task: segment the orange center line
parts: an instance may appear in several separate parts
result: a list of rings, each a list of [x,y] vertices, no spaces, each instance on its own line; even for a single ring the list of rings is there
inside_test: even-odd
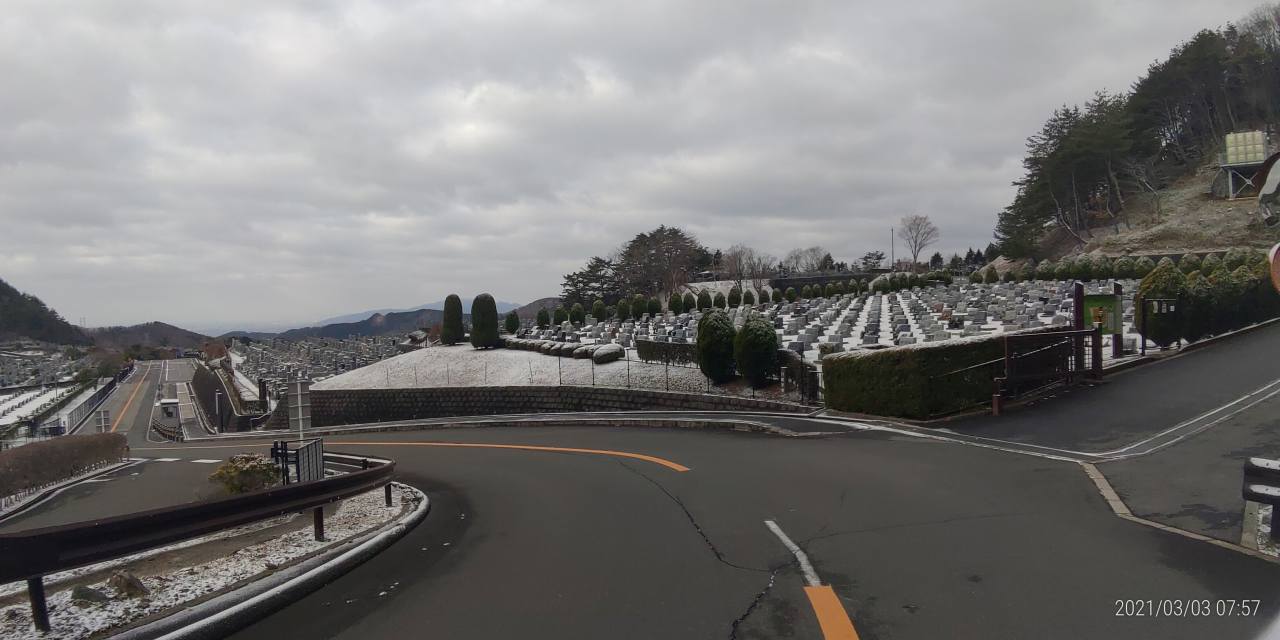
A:
[[[817,586],[805,586],[804,590],[817,616],[824,640],[858,640],[858,635],[853,624],[832,588],[826,584]]]
[[[580,448],[522,445],[475,443],[433,442],[397,442],[351,441],[329,441],[334,444],[369,446],[413,446],[502,449],[550,452],[577,453],[620,457],[640,460],[660,465],[678,472],[689,472],[690,468],[675,462],[654,456],[621,451]]]
[[[143,385],[146,374],[144,373],[141,380],[137,382],[134,390],[126,402],[125,406],[121,409],[120,413],[112,424],[110,431],[112,432],[116,432],[117,428],[133,401],[136,395]],[[147,370],[149,373],[150,369],[148,366]]]

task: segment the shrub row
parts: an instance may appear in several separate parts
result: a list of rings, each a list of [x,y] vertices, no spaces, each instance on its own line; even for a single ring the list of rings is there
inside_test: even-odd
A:
[[[837,410],[909,418],[923,418],[953,412],[990,400],[993,390],[993,376],[999,375],[986,366],[963,374],[953,373],[1002,357],[1004,352],[1001,336],[982,336],[878,350],[859,350],[823,356],[822,365],[827,405]]]
[[[686,343],[656,342],[658,341],[636,339],[635,343],[637,356],[645,362],[658,362],[670,364],[691,364],[696,362],[696,358],[694,344]]]
[[[1270,280],[1268,261],[1261,252],[1244,251],[1219,261],[1207,259],[1200,262],[1201,269],[1185,274],[1168,259],[1164,259],[1139,285],[1137,302],[1160,298],[1176,300],[1176,314],[1148,314],[1145,319],[1140,311],[1135,314],[1139,331],[1160,346],[1167,346],[1180,339],[1191,342],[1280,316],[1280,297]]]
[[[103,433],[79,436],[67,436],[32,443],[0,452],[0,496],[10,496],[25,490],[34,489],[81,474],[102,463],[119,461],[127,456],[127,442],[125,436],[119,433]]]

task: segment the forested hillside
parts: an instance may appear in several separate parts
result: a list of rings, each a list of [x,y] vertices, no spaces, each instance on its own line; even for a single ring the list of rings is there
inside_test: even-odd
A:
[[[66,321],[55,311],[47,307],[39,298],[19,291],[4,281],[0,279],[0,339],[23,337],[59,344],[86,344],[90,342],[88,337],[77,327]]]
[[[1065,106],[1054,111],[1040,131],[1028,139],[1023,178],[1015,182],[1017,193],[1013,202],[999,214],[995,235],[1001,255],[1012,258],[1043,258],[1056,251],[1043,243],[1048,235],[1064,235],[1077,246],[1088,244],[1097,233],[1115,232],[1136,223],[1127,214],[1135,203],[1155,214],[1143,217],[1142,224],[1160,223],[1163,189],[1212,161],[1228,133],[1280,126],[1280,4],[1263,6],[1239,22],[1216,31],[1205,30],[1173,49],[1167,59],[1154,63],[1126,94],[1097,93],[1081,106]]]

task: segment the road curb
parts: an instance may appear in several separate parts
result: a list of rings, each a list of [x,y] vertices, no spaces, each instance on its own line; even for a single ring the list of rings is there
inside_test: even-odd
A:
[[[406,516],[355,541],[347,542],[298,564],[150,623],[110,636],[113,640],[211,640],[225,637],[310,594],[386,549],[420,523],[430,511],[430,500],[422,490],[396,481],[392,484],[416,493],[421,498],[418,506]]]
[[[441,429],[495,427],[522,427],[526,426],[549,427],[581,427],[586,426],[703,429],[717,429],[744,432],[750,432],[783,437],[799,437],[803,434],[762,422],[738,419],[631,418],[601,418],[588,415],[578,418],[568,418],[561,416],[538,418],[539,414],[527,414],[519,419],[469,420],[454,422],[436,422],[437,419],[358,424],[313,428],[306,432],[306,436],[317,436],[402,431],[425,431]],[[187,441],[192,444],[197,444],[201,441],[256,440],[286,436],[297,434],[286,430],[225,434],[218,437]]]

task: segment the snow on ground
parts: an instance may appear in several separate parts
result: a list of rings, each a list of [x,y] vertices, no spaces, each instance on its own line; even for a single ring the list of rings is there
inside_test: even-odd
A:
[[[178,568],[167,574],[139,578],[150,593],[138,599],[114,598],[102,603],[71,603],[69,589],[48,595],[52,631],[38,636],[47,640],[84,638],[181,605],[227,588],[277,567],[319,551],[382,525],[402,513],[402,492],[393,492],[393,507],[385,507],[383,491],[379,489],[345,500],[335,514],[325,518],[326,541],[316,542],[309,526],[282,535],[270,541],[245,547],[228,556],[192,566]],[[24,603],[0,609],[0,640],[30,638],[34,634],[29,605]],[[226,537],[229,532],[165,548],[170,549],[198,544],[217,536]],[[114,590],[103,581],[88,586],[113,596]],[[80,569],[81,573],[102,569],[102,564]],[[270,525],[256,522],[255,530]],[[153,556],[162,550],[147,552]],[[8,585],[10,594],[14,585]]]
[[[313,385],[312,390],[470,386],[552,386],[559,385],[592,386],[594,369],[594,386],[625,387],[707,393],[708,381],[696,367],[653,364],[637,361],[633,350],[628,350],[629,359],[593,366],[592,360],[552,356],[530,351],[507,349],[475,350],[469,344],[420,349],[336,376]],[[711,385],[709,392],[722,394],[742,392]]]
[[[0,425],[13,424],[32,415],[47,404],[70,392],[75,385],[67,384],[63,385],[51,386],[13,396],[0,403]]]

